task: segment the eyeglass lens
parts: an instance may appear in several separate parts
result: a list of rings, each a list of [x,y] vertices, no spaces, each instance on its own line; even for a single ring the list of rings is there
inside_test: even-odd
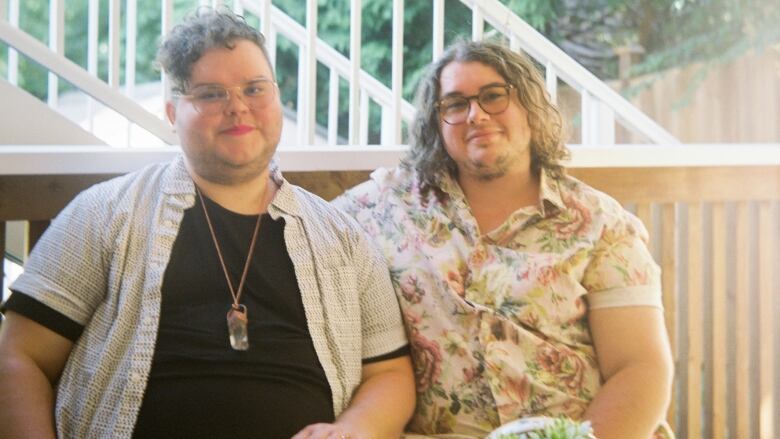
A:
[[[456,124],[464,122],[467,120],[470,107],[470,100],[475,99],[482,110],[491,115],[501,113],[507,108],[509,101],[509,85],[496,85],[483,88],[478,95],[470,96],[451,96],[443,98],[439,102],[439,111],[444,121],[450,124]]]
[[[263,79],[249,82],[243,85],[230,88],[217,85],[209,85],[197,87],[191,91],[190,96],[192,101],[196,108],[200,113],[213,115],[223,112],[230,101],[230,94],[240,90],[238,96],[246,105],[252,109],[256,109],[261,108],[269,104],[273,99],[275,95],[275,87],[273,81]]]

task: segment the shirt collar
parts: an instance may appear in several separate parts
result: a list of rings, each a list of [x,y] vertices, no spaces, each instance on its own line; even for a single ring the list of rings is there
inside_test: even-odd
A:
[[[545,217],[560,209],[565,209],[561,194],[560,181],[550,175],[548,171],[543,169],[540,176],[540,187],[538,208],[542,216]],[[455,199],[462,199],[465,203],[465,196],[461,188],[456,179],[451,176],[448,171],[442,171],[436,176],[435,180],[440,189],[449,196]],[[550,210],[548,206],[555,208]]]
[[[282,213],[294,216],[300,216],[300,207],[294,192],[294,187],[284,178],[275,158],[269,163],[269,174],[271,179],[276,183],[279,188],[274,198],[269,205],[268,210],[272,217],[276,220]],[[194,204],[195,186],[193,181],[186,169],[183,155],[179,154],[171,162],[162,183],[163,187],[163,192],[170,195],[177,195],[190,196],[188,199],[189,208]]]

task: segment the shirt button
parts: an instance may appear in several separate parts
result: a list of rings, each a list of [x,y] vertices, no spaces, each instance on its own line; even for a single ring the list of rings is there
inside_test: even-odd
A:
[[[174,226],[174,222],[171,220],[165,220],[163,223],[163,225],[167,228],[173,228]]]
[[[155,319],[153,317],[149,316],[143,318],[143,324],[146,325],[150,325],[154,324]]]
[[[134,372],[130,374],[130,377],[131,381],[136,382],[142,381],[141,380],[141,375],[138,373]]]

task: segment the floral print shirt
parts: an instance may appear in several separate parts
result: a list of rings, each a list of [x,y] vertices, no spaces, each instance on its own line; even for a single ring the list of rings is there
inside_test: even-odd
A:
[[[347,192],[334,202],[355,217],[386,255],[411,344],[417,387],[417,409],[408,427],[411,433],[430,434],[452,433],[482,437],[503,423],[527,416],[567,416],[580,419],[601,385],[597,360],[588,327],[588,309],[637,305],[661,307],[660,271],[646,247],[647,233],[641,222],[610,197],[571,177],[556,179],[542,172],[539,205],[518,209],[498,229],[481,233],[458,183],[446,174],[438,177],[438,187],[425,190],[416,172],[401,167],[374,171],[370,180]]]

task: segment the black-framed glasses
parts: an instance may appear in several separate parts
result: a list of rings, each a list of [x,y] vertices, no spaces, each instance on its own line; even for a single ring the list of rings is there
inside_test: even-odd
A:
[[[439,100],[436,105],[441,118],[448,124],[453,125],[465,122],[468,118],[470,107],[470,100],[475,99],[482,110],[491,115],[499,114],[507,109],[510,99],[510,92],[514,87],[510,84],[498,84],[496,85],[489,85],[481,89],[477,95],[468,96],[454,95],[445,97]]]
[[[230,101],[230,94],[236,91],[238,97],[251,109],[261,109],[275,100],[277,83],[269,79],[259,78],[237,86],[229,87],[212,84],[201,85],[192,88],[188,94],[173,94],[177,97],[188,99],[199,113],[205,115],[216,115],[224,112]]]

